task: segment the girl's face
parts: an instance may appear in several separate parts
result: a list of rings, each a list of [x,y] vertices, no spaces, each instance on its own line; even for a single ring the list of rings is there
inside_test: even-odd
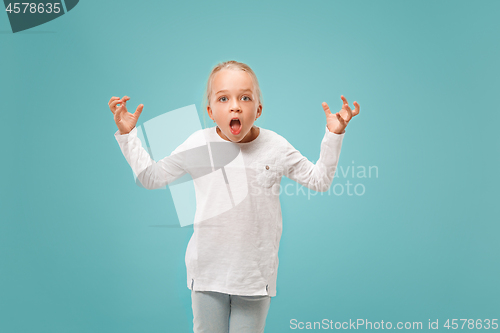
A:
[[[210,99],[210,106],[206,106],[210,118],[214,120],[221,131],[220,135],[223,139],[234,142],[248,142],[252,140],[256,133],[252,129],[254,121],[261,115],[262,107],[258,100],[251,76],[246,71],[225,69],[216,73],[212,82],[212,91]]]

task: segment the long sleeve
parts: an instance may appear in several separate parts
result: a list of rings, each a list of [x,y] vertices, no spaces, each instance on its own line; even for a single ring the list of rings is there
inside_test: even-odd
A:
[[[121,135],[118,130],[114,135],[124,156],[142,185],[147,189],[158,189],[176,180],[186,173],[185,163],[185,159],[182,154],[175,154],[181,150],[181,145],[168,156],[156,162],[151,158],[147,151],[143,148],[140,140],[137,136],[137,128],[135,127],[127,134]]]
[[[329,131],[325,124],[326,133],[321,143],[320,159],[314,164],[305,157],[287,141],[285,142],[284,157],[284,175],[294,181],[315,191],[324,192],[328,190],[332,182],[339,159],[342,143],[345,131],[341,134],[337,134]]]

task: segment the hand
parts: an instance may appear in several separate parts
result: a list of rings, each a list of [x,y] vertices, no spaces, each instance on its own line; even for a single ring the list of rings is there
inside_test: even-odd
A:
[[[118,97],[112,97],[108,104],[112,113],[114,114],[114,119],[117,126],[121,134],[127,134],[134,128],[141,113],[144,105],[142,104],[139,105],[134,113],[132,114],[127,111],[126,103],[131,97],[125,96],[121,99]],[[120,103],[120,106],[116,105]]]
[[[342,108],[338,113],[332,114],[326,102],[323,102],[322,105],[326,115],[327,121],[327,126],[329,131],[338,134],[342,134],[350,121],[353,117],[359,114],[360,106],[356,101],[354,103],[355,109],[353,112],[350,108],[347,101],[343,95],[341,95],[341,99],[343,100],[343,104]]]

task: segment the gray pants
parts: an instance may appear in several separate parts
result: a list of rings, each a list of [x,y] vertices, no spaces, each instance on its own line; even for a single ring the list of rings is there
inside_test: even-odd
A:
[[[271,296],[241,296],[209,291],[192,291],[191,292],[193,315],[194,333],[263,333],[267,314],[270,306]]]

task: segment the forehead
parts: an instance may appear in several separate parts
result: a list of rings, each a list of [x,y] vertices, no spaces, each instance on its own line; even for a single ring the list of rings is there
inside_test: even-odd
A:
[[[230,91],[235,90],[240,90],[244,89],[253,90],[254,87],[252,78],[247,72],[240,70],[224,69],[215,74],[212,84],[212,88],[215,93],[221,90],[226,90]]]

